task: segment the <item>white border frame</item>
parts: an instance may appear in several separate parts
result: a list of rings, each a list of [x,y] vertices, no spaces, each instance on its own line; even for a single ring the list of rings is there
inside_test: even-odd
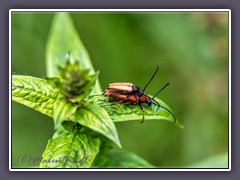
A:
[[[9,12],[9,171],[231,171],[231,10],[229,9],[10,9]],[[11,28],[12,12],[63,12],[68,12],[228,12],[229,32],[229,39],[228,43],[229,47],[229,74],[228,72],[229,80],[228,78],[229,84],[229,89],[228,87],[229,95],[228,109],[229,117],[229,132],[228,137],[229,146],[228,151],[229,149],[228,155],[229,165],[228,169],[223,169],[219,168],[209,169],[196,168],[192,169],[185,168],[181,169],[140,169],[142,168],[130,169],[67,169],[61,168],[63,169],[50,169],[32,168],[26,169],[28,168],[21,168],[17,169],[11,167],[12,163],[12,156],[11,152],[12,152],[11,138],[12,130],[11,132],[12,127],[11,123],[12,119],[11,113],[12,107],[12,94],[10,91],[12,83],[12,78],[11,59],[12,61],[11,55],[12,51],[11,50],[11,36],[12,30]]]

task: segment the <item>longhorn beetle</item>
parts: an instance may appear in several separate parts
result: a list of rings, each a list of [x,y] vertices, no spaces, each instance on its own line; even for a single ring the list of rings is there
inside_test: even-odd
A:
[[[125,104],[131,104],[133,105],[138,104],[142,111],[142,119],[141,123],[145,122],[144,121],[144,108],[142,107],[142,103],[146,103],[150,108],[153,104],[158,106],[158,107],[156,111],[161,107],[167,111],[173,116],[175,125],[176,119],[174,115],[170,110],[165,107],[161,106],[154,98],[166,87],[170,84],[168,83],[164,86],[152,97],[149,96],[145,94],[145,91],[147,87],[153,79],[157,72],[159,68],[158,64],[157,63],[157,67],[154,73],[149,81],[145,86],[143,90],[137,86],[131,83],[127,82],[122,82],[112,83],[108,85],[106,90],[105,91],[102,95],[113,98],[114,99],[121,100],[117,102],[110,105]],[[107,105],[102,105],[105,106]]]

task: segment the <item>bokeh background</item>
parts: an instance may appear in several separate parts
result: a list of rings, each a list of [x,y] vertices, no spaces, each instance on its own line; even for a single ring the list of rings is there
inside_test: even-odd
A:
[[[74,12],[71,16],[76,29],[89,54],[95,69],[100,71],[100,82],[103,89],[111,82],[131,82],[141,87],[147,83],[156,67],[156,63],[160,65],[160,70],[148,88],[146,93],[153,94],[162,87],[165,83],[170,82],[170,86],[157,96],[167,103],[173,110],[175,115],[186,128],[181,129],[166,121],[146,121],[142,125],[138,121],[124,122],[116,124],[124,150],[134,152],[156,166],[167,168],[176,167],[186,167],[190,168],[199,167],[205,168],[218,167],[228,167],[228,161],[228,68],[229,64],[228,55],[228,12],[222,12],[90,12],[80,13]],[[46,74],[45,51],[49,31],[54,13],[38,12],[12,12],[12,74],[25,74],[45,78]],[[53,123],[52,119],[18,103],[12,102],[12,167],[25,167],[36,166],[37,164],[20,163],[16,160],[21,156],[40,157],[53,133]]]

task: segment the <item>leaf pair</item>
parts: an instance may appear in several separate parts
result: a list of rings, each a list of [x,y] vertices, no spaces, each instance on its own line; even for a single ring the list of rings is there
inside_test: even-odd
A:
[[[83,126],[93,130],[113,141],[115,143],[120,147],[121,146],[115,125],[105,109],[97,105],[92,101],[86,101],[79,103],[81,104],[76,103],[76,104],[66,101],[56,88],[52,87],[51,83],[47,80],[29,76],[12,75],[12,99],[15,101],[34,109],[55,119],[55,126],[58,132],[60,127],[61,132],[67,131],[64,133],[56,133],[53,138],[54,139],[54,143],[48,146],[45,151],[46,152],[53,152],[57,150],[56,148],[59,144],[63,143],[66,135],[71,134],[71,136],[77,136],[81,137],[85,135],[91,142],[91,140],[95,141],[96,138],[92,137],[84,132],[82,131],[75,131],[74,128],[76,124],[80,124]],[[91,152],[92,148],[88,146],[87,151]],[[61,128],[61,124],[65,124],[65,129]],[[67,127],[66,122],[70,122]],[[45,153],[43,157],[49,159],[49,157],[45,157]],[[61,153],[63,151],[56,151]],[[62,156],[60,153],[58,156]],[[68,156],[65,153],[64,156]],[[57,136],[61,134],[58,138]]]

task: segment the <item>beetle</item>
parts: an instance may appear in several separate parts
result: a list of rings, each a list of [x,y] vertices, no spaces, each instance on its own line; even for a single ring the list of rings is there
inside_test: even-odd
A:
[[[165,107],[161,106],[154,98],[166,87],[170,84],[169,83],[165,84],[152,98],[144,93],[147,87],[153,79],[157,72],[159,68],[158,64],[157,63],[157,67],[154,73],[149,81],[145,86],[143,90],[139,87],[131,83],[127,82],[122,82],[112,83],[108,85],[106,89],[102,94],[104,96],[119,100],[121,101],[116,102],[109,105],[127,104],[131,104],[134,105],[138,104],[143,114],[142,115],[142,119],[141,123],[145,122],[144,121],[144,109],[142,106],[143,103],[146,103],[150,108],[153,104],[158,106],[158,107],[156,111],[161,107],[167,111],[173,116],[175,125],[176,119],[174,115],[170,110]]]

